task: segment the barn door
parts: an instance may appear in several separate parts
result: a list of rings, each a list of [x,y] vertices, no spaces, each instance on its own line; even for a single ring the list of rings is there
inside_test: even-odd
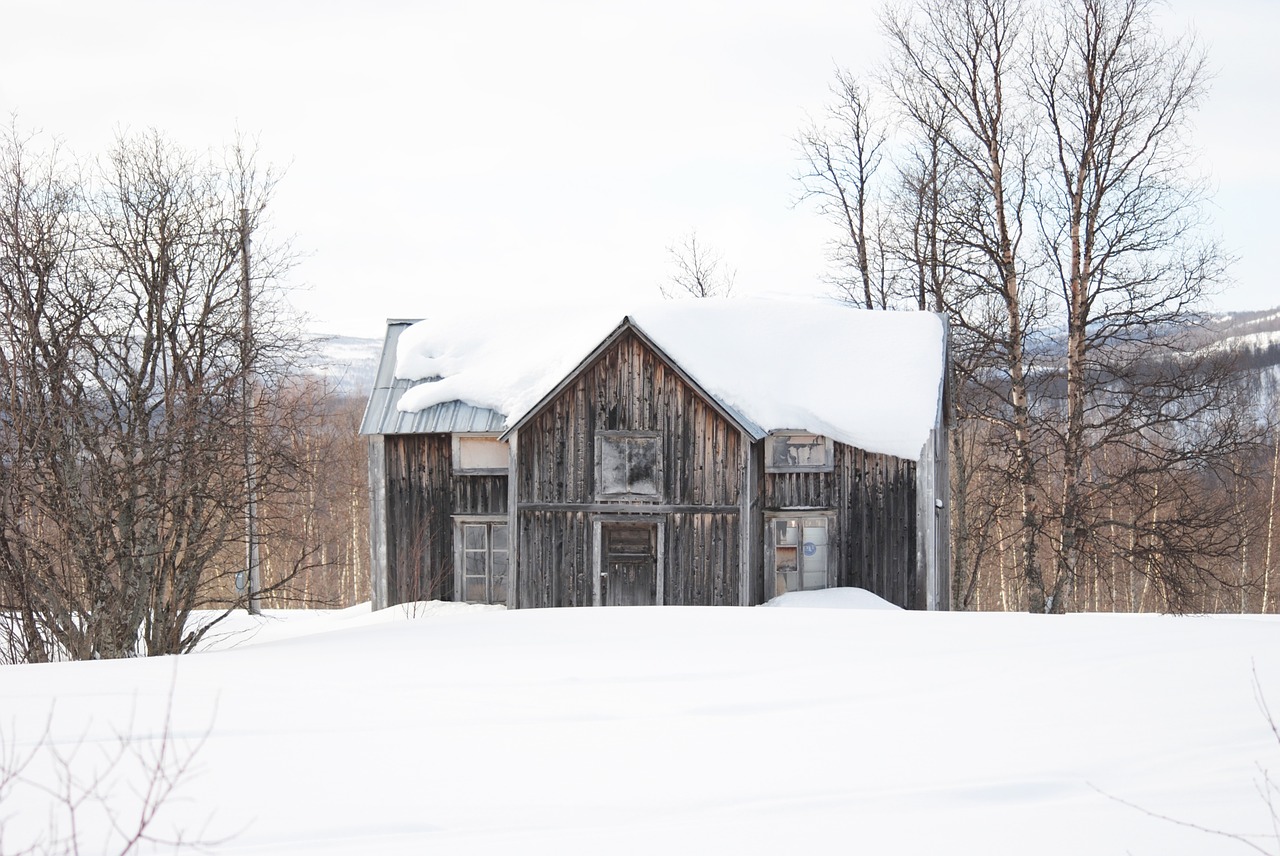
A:
[[[656,523],[624,523],[606,522],[601,524],[600,602],[607,606],[652,605],[658,603],[658,527]]]

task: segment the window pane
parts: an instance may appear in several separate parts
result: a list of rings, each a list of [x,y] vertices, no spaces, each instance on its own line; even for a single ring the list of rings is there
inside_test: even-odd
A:
[[[827,544],[827,536],[826,521],[819,519],[805,519],[803,526],[803,543]]]
[[[775,534],[775,544],[782,546],[794,546],[798,544],[798,528],[796,520],[774,520]]]
[[[485,576],[487,572],[486,554],[482,551],[466,551],[464,554],[464,574],[471,576]]]
[[[805,544],[801,563],[804,589],[825,588],[827,584],[828,556],[826,545],[815,545],[810,542]]]
[[[492,582],[492,590],[490,602],[497,604],[504,604],[507,599],[507,587],[505,574],[499,577],[496,572]]]
[[[475,603],[481,603],[486,602],[485,581],[483,577],[479,578],[467,577],[464,580],[464,587],[463,598],[466,602]]]
[[[602,493],[611,494],[621,494],[627,492],[627,452],[625,443],[616,438],[601,438],[601,484],[599,488]]]
[[[660,492],[661,475],[659,471],[659,439],[654,437],[618,436],[601,436],[599,441],[600,455],[599,467],[600,475],[599,493],[604,496],[615,495],[657,496]]]
[[[827,544],[815,544],[811,542],[806,542],[803,548],[802,566],[806,573],[814,571],[826,572],[828,565],[828,559]]]
[[[476,549],[483,550],[486,546],[486,526],[482,524],[468,524],[464,526],[464,549],[471,550]]]
[[[506,551],[508,548],[508,539],[507,541],[508,528],[507,524],[493,524],[491,527],[491,543],[493,551]]]
[[[629,450],[628,473],[629,492],[641,494],[655,494],[657,490],[657,438],[632,438],[628,443]]]

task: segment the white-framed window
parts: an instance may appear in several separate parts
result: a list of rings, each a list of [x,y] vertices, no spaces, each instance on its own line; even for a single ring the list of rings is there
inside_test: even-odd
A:
[[[506,603],[509,559],[508,525],[505,518],[455,518],[455,600],[470,603]]]
[[[509,470],[509,459],[508,444],[500,441],[497,434],[462,434],[454,433],[452,437],[452,459],[454,472],[462,475],[507,474]]]
[[[786,432],[776,432],[765,437],[765,472],[827,472],[834,470],[834,444],[830,438],[810,433]]]
[[[645,432],[598,432],[596,436],[596,493],[598,499],[622,499],[655,501],[661,499],[662,485],[662,465],[661,442],[658,434]]]
[[[771,515],[766,518],[767,538],[768,572],[772,580],[771,595],[776,596],[789,592],[822,589],[831,585],[834,578],[834,556],[830,549],[830,534],[834,528],[834,515],[826,512],[806,511]]]

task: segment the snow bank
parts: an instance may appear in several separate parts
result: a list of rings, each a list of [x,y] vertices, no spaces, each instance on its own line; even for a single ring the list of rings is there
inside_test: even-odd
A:
[[[505,414],[508,426],[518,421],[563,379],[627,317],[712,395],[763,430],[799,430],[822,434],[866,450],[917,460],[937,416],[944,363],[942,320],[930,313],[864,311],[833,302],[750,299],[668,301],[636,307],[592,305],[522,309],[519,313],[481,312],[423,320],[404,331],[400,339],[395,375],[407,379],[439,378],[408,389],[398,404],[401,411],[415,411],[457,399]]]
[[[871,610],[893,610],[902,611],[900,607],[864,589],[847,587],[810,591],[790,592],[774,598],[762,605],[768,607]]]

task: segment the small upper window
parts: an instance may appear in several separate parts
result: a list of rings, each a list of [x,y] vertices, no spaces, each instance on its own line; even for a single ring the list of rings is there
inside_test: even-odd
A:
[[[452,438],[454,471],[461,474],[506,474],[509,469],[508,444],[499,441],[497,435],[476,435],[454,434]]]
[[[834,467],[833,441],[829,438],[819,435],[804,433],[776,433],[768,436],[765,442],[766,472],[804,472],[809,471],[820,472],[831,471]]]
[[[596,438],[596,453],[597,497],[603,499],[658,499],[661,492],[661,449],[658,435],[627,432],[599,432]]]

